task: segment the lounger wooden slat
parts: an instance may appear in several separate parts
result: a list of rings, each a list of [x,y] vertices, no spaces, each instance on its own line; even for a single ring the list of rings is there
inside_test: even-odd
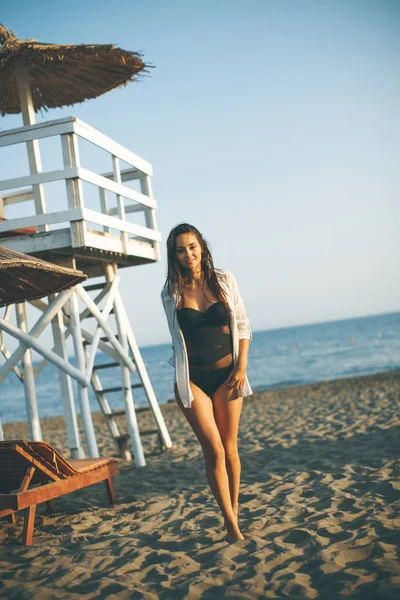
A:
[[[105,481],[108,496],[110,503],[115,503],[115,494],[112,477],[119,473],[118,463],[114,458],[98,459],[74,459],[68,461],[64,458],[47,443],[21,440],[0,442],[0,517],[8,515],[14,516],[14,512],[24,510],[24,525],[22,539],[25,544],[32,544],[36,505],[45,502],[50,503],[51,500],[71,492],[100,482]]]

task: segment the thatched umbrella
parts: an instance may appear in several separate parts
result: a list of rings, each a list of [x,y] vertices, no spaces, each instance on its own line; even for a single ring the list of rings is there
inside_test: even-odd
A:
[[[81,271],[59,266],[21,253],[16,252],[0,246],[0,307],[19,302],[36,299],[58,292],[73,286],[85,280],[87,276]]]
[[[95,97],[127,83],[149,66],[142,61],[139,53],[124,50],[112,45],[63,45],[39,43],[36,39],[20,40],[0,23],[0,111],[3,115],[22,112],[22,105],[27,102],[25,89],[30,89],[33,111],[70,105]],[[24,119],[26,125],[31,124]]]
[[[0,246],[0,307],[15,303],[21,303],[26,300],[33,300],[59,292],[75,285],[85,280],[87,276],[81,271],[59,266]],[[31,439],[42,439],[36,396],[32,362],[29,350],[26,350],[23,361],[23,379],[26,399],[27,415],[30,431]],[[25,306],[21,304],[17,304],[17,318],[20,331],[25,334],[27,332]],[[0,318],[0,334],[8,323]],[[0,440],[3,438],[0,421]],[[77,452],[81,450],[77,444]]]

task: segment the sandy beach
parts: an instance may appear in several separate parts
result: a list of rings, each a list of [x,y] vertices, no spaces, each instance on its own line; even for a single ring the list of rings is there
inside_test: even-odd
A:
[[[5,519],[0,520],[0,596],[6,600],[73,599],[214,599],[227,598],[231,600],[269,598],[314,599],[360,598],[369,599],[397,598],[400,594],[400,505],[399,450],[400,371],[255,393],[245,401],[240,428],[242,475],[239,519],[246,540],[232,545],[227,544],[217,506],[207,486],[199,444],[174,402],[161,407],[175,448],[161,454],[155,435],[143,439],[148,466],[139,470],[132,463],[120,462],[121,475],[115,479],[117,505],[109,507],[103,483],[55,500],[56,513],[49,515],[43,505],[38,508],[33,546],[21,546],[22,515],[15,526]],[[68,456],[64,424],[59,417],[42,421],[44,439]],[[114,449],[101,415],[94,415],[102,455],[113,454]],[[4,425],[5,439],[27,437],[27,427],[21,422]],[[139,414],[141,429],[154,428],[150,413]]]

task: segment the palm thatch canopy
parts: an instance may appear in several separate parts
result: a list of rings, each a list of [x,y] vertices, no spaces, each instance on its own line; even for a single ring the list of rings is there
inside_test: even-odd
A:
[[[20,113],[21,109],[16,74],[18,68],[26,68],[32,95],[34,111],[70,105],[98,96],[108,91],[127,83],[140,73],[146,71],[146,67],[151,67],[143,62],[139,53],[124,50],[112,45],[61,45],[40,43],[36,40],[20,40],[0,23],[0,111],[2,115]]]
[[[59,266],[24,254],[9,250],[4,247],[0,246],[0,307],[24,301],[37,299],[61,291],[86,280],[87,276],[81,271]]]

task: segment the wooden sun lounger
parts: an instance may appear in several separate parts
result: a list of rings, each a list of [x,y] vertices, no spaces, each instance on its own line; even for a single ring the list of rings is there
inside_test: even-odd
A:
[[[0,441],[0,517],[10,515],[14,523],[16,511],[24,510],[24,522],[22,542],[28,545],[32,543],[36,505],[45,502],[51,509],[50,500],[101,481],[105,481],[110,503],[115,503],[115,493],[112,480],[113,476],[119,473],[118,463],[114,458],[96,459],[65,459],[47,443],[36,441],[16,440],[12,441]]]

